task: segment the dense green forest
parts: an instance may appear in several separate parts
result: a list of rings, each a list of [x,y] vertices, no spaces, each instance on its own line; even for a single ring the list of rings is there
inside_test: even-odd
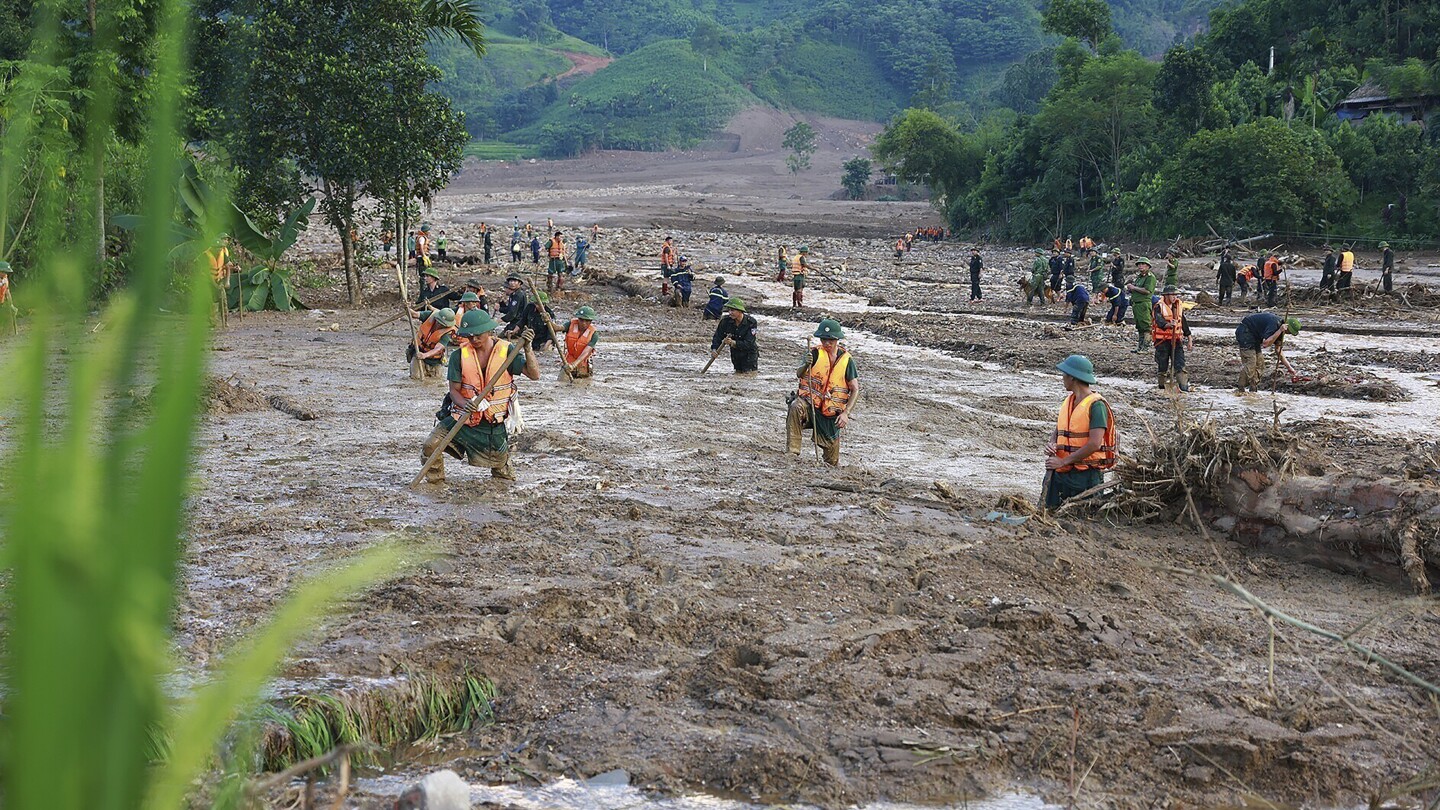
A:
[[[564,156],[592,147],[653,149],[693,144],[715,129],[717,119],[744,103],[761,103],[798,111],[880,121],[915,103],[973,117],[993,108],[1034,106],[1054,82],[1048,56],[1038,61],[1032,55],[1059,44],[1060,38],[1044,29],[1040,0],[828,0],[819,4],[789,0],[512,0],[487,6],[484,13],[501,62],[490,64],[444,42],[431,45],[431,55],[444,73],[438,87],[465,112],[471,135],[528,145],[541,155]],[[1215,0],[1126,0],[1112,4],[1113,25],[1127,45],[1157,58],[1172,42],[1200,31]],[[568,67],[562,52],[588,53],[597,48],[618,58],[597,77],[556,80]]]
[[[1168,49],[1159,62],[1148,59],[1112,35],[1101,0],[1054,0],[1067,14],[1046,14],[1046,26],[1068,36],[1049,58],[1054,86],[1022,112],[994,110],[979,120],[949,114],[943,106],[914,105],[893,121],[876,144],[876,157],[904,178],[929,184],[954,227],[984,231],[998,238],[1025,239],[1090,232],[1155,236],[1216,231],[1226,236],[1266,231],[1303,238],[1414,238],[1440,234],[1440,144],[1435,131],[1381,110],[1354,122],[1341,121],[1335,107],[1363,83],[1369,96],[1391,94],[1423,108],[1440,106],[1440,5],[1429,3],[1287,0],[1247,0],[1215,10],[1209,31]],[[1042,70],[1043,58],[1023,69]]]

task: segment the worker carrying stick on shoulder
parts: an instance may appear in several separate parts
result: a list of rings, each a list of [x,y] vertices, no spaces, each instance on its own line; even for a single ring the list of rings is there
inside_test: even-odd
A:
[[[1296,369],[1283,355],[1282,343],[1286,335],[1299,335],[1302,323],[1295,317],[1283,319],[1274,313],[1261,311],[1251,314],[1242,319],[1236,330],[1236,338],[1242,362],[1239,383],[1235,390],[1237,394],[1249,391],[1257,391],[1262,378],[1263,362],[1262,353],[1265,348],[1273,348],[1276,358],[1289,372],[1292,378],[1298,376]]]
[[[758,323],[753,316],[747,314],[744,301],[738,297],[731,297],[724,306],[724,313],[715,330],[711,346],[711,363],[725,347],[731,348],[731,360],[736,373],[749,373],[758,371]]]
[[[1086,356],[1074,354],[1057,365],[1067,395],[1060,408],[1056,427],[1045,449],[1047,474],[1043,495],[1045,508],[1056,508],[1065,501],[1102,485],[1104,472],[1114,466],[1117,458],[1117,440],[1113,412],[1104,398],[1090,389],[1096,382],[1093,363]]]
[[[810,349],[805,362],[797,371],[798,389],[790,398],[786,424],[787,432],[787,453],[800,455],[804,428],[811,428],[815,445],[822,451],[824,461],[833,466],[839,466],[840,450],[840,431],[847,427],[850,413],[857,403],[860,390],[857,370],[851,354],[838,343],[844,336],[842,326],[832,318],[820,322],[814,334],[821,341],[818,347]]]
[[[463,423],[443,451],[476,467],[490,467],[495,478],[514,480],[505,423],[516,388],[514,376],[520,374],[535,381],[540,376],[534,353],[524,347],[535,335],[528,329],[521,331],[518,345],[499,339],[493,333],[500,325],[484,310],[473,310],[466,313],[456,333],[457,350],[453,352],[448,365],[449,390],[436,417],[438,423],[422,447],[422,463],[433,455],[459,420]],[[430,483],[444,482],[443,454],[425,472],[425,480]],[[484,399],[473,400],[489,387],[492,380],[496,382]]]

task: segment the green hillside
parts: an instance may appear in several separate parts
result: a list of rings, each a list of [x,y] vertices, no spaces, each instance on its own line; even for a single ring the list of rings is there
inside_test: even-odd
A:
[[[498,0],[489,14],[491,51],[481,60],[449,43],[430,48],[445,77],[438,87],[467,114],[467,127],[474,137],[540,145],[545,154],[570,154],[594,147],[663,149],[703,139],[743,102],[763,102],[783,109],[884,122],[906,106],[962,107],[976,116],[1002,105],[1030,112],[1055,81],[1050,58],[1027,64],[1026,58],[1061,41],[1041,28],[1043,0],[569,0]],[[1126,45],[1155,58],[1175,40],[1203,31],[1207,14],[1220,0],[1115,0],[1109,4],[1114,28]],[[563,51],[613,54],[618,60],[592,77],[555,78],[571,68]]]

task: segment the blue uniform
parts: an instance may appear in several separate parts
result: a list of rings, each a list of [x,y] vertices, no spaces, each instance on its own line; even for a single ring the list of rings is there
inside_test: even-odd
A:
[[[723,308],[729,297],[728,292],[721,286],[716,285],[710,289],[709,298],[703,311],[703,318],[706,320],[718,320],[721,316],[723,312]]]

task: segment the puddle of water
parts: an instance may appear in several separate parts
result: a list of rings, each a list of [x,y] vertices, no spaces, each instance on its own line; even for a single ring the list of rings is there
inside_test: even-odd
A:
[[[566,778],[538,787],[470,785],[471,803],[529,810],[765,810],[775,805],[763,805],[703,794],[669,797],[650,796],[630,785],[592,784]],[[1035,796],[1017,792],[1009,792],[993,797],[945,805],[922,806],[881,801],[853,807],[857,810],[942,810],[946,808],[964,808],[968,810],[1053,810],[1059,805],[1052,805]],[[397,796],[415,780],[407,777],[388,775],[357,780],[356,787],[365,793],[388,797]],[[803,804],[786,804],[786,808],[805,810],[814,806]]]

